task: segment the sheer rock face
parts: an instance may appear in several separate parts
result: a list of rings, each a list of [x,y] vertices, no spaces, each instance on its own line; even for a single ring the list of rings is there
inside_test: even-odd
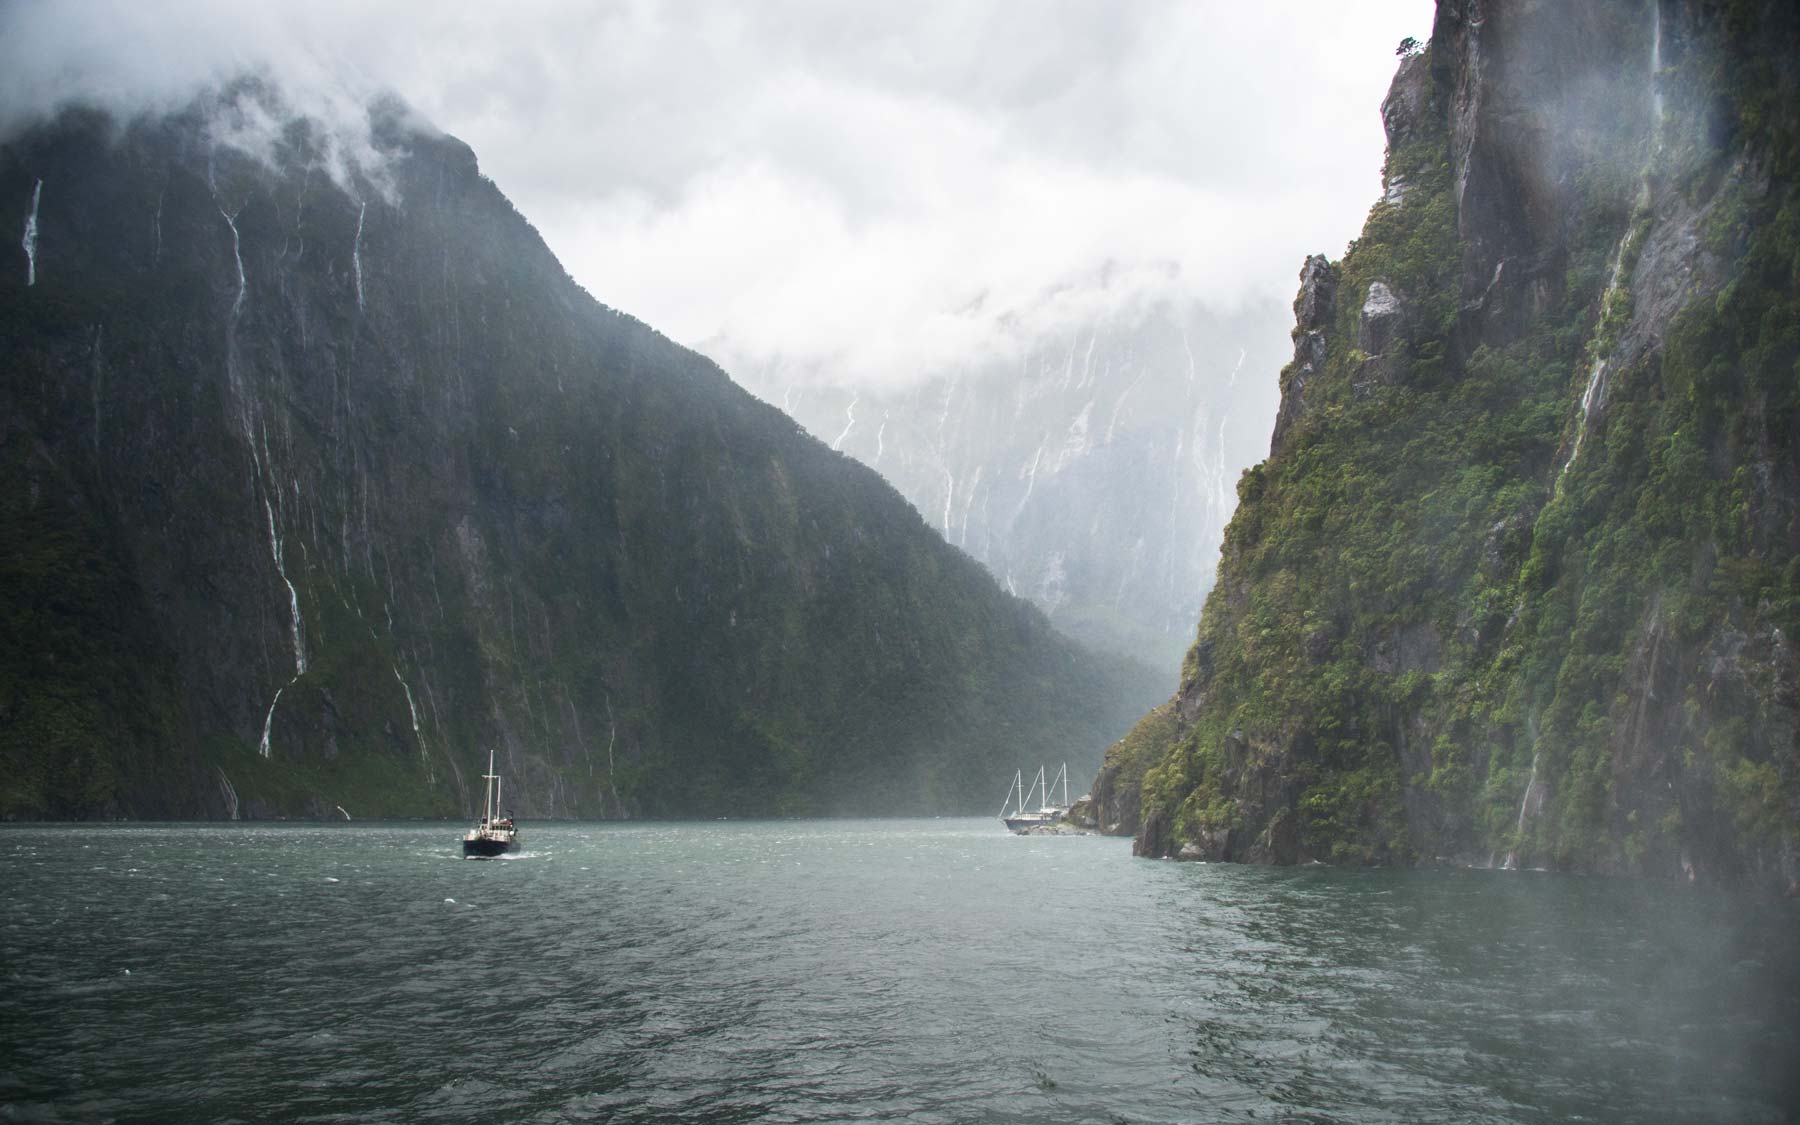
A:
[[[1326,357],[1325,331],[1336,312],[1337,275],[1335,268],[1324,255],[1314,255],[1306,259],[1300,274],[1301,287],[1294,303],[1296,326],[1293,332],[1295,347],[1294,359],[1283,374],[1282,397],[1271,439],[1271,450],[1281,448],[1286,433],[1302,418],[1306,408],[1305,394],[1308,383],[1321,369]]]
[[[1144,705],[1117,669],[1072,646],[936,534],[886,485],[734,386],[714,365],[581,292],[459,142],[421,127],[401,106],[376,107],[369,165],[344,173],[319,126],[289,117],[275,92],[244,82],[175,116],[122,125],[76,111],[0,145],[0,211],[16,233],[36,206],[31,262],[17,234],[0,245],[0,606],[0,816],[379,815],[452,814],[480,801],[488,747],[496,748],[507,801],[521,816],[986,810],[1018,751],[1090,763]],[[254,157],[215,143],[221,119],[278,124]]]
[[[1533,865],[1787,886],[1800,874],[1800,688],[1792,639],[1800,625],[1800,395],[1790,366],[1799,351],[1795,233],[1800,138],[1800,16],[1788,5],[1598,4],[1441,2],[1429,50],[1403,61],[1382,110],[1390,146],[1382,199],[1343,261],[1306,260],[1270,459],[1245,475],[1214,588],[1164,727],[1114,748],[1102,773],[1113,791],[1138,777],[1138,853],[1249,861]]]

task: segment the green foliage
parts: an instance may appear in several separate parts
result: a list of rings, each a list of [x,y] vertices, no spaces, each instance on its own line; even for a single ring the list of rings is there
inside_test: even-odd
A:
[[[1598,168],[1576,175],[1560,282],[1542,285],[1518,326],[1474,338],[1462,320],[1462,252],[1442,105],[1389,156],[1389,175],[1407,185],[1400,203],[1380,202],[1334,274],[1338,297],[1323,369],[1310,378],[1279,450],[1243,476],[1220,575],[1183,672],[1183,695],[1202,702],[1197,717],[1164,736],[1158,762],[1142,769],[1145,813],[1171,817],[1174,849],[1228,827],[1272,836],[1293,825],[1301,858],[1363,863],[1514,855],[1576,867],[1672,872],[1689,859],[1731,872],[1773,863],[1800,843],[1800,751],[1794,744],[1790,646],[1800,619],[1800,203],[1795,183],[1795,68],[1777,65],[1800,20],[1764,5],[1729,4],[1723,40],[1696,39],[1670,77],[1671,130],[1722,104],[1735,123],[1702,143],[1672,142],[1640,185]],[[1712,291],[1663,324],[1646,318],[1647,268],[1671,270],[1666,225],[1692,213],[1723,267]],[[1376,355],[1362,329],[1363,298],[1378,280],[1402,299],[1405,327]],[[1584,419],[1578,402],[1598,364],[1605,399]]]

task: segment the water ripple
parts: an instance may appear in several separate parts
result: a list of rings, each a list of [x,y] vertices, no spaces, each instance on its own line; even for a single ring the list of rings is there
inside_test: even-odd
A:
[[[1381,1120],[1660,1119],[1781,1120],[1795,1107],[1800,948],[1793,904],[1753,904],[1687,888],[1527,873],[1286,871],[1132,861],[1123,840],[1008,837],[986,820],[531,826],[529,853],[504,863],[457,860],[454,827],[431,825],[5,827],[0,835],[11,900],[0,931],[0,1115],[10,1119],[691,1121],[1170,1122],[1249,1117]]]

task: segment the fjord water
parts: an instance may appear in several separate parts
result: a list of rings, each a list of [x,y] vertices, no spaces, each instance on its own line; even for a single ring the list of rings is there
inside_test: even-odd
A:
[[[805,1121],[1040,1122],[1314,1119],[1781,1119],[1794,1109],[1791,1064],[1800,1057],[1800,928],[1792,902],[1757,902],[1683,886],[1526,872],[1286,870],[1132,860],[1122,839],[1007,836],[992,819],[526,826],[526,854],[488,863],[459,859],[454,825],[13,826],[0,831],[7,908],[0,926],[0,1117],[57,1120]]]

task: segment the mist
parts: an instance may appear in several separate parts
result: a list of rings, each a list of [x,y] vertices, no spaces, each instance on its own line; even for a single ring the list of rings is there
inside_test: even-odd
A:
[[[1294,269],[1304,253],[1340,250],[1377,194],[1382,138],[1376,107],[1393,69],[1393,43],[1428,30],[1431,5],[1415,0],[1344,10],[1316,6],[1062,5],[932,3],[889,10],[808,2],[738,7],[691,3],[535,3],[503,11],[483,5],[246,5],[197,0],[154,6],[99,0],[11,4],[0,16],[0,134],[9,134],[69,103],[96,104],[122,117],[166,111],[246,72],[266,76],[292,111],[327,122],[335,141],[334,176],[379,173],[364,106],[387,90],[475,148],[488,175],[530,216],[572,276],[603,302],[628,311],[735,370],[774,363],[807,381],[904,388],[958,364],[1017,361],[1048,337],[1167,304],[1200,304],[1222,315],[1292,296]]]

